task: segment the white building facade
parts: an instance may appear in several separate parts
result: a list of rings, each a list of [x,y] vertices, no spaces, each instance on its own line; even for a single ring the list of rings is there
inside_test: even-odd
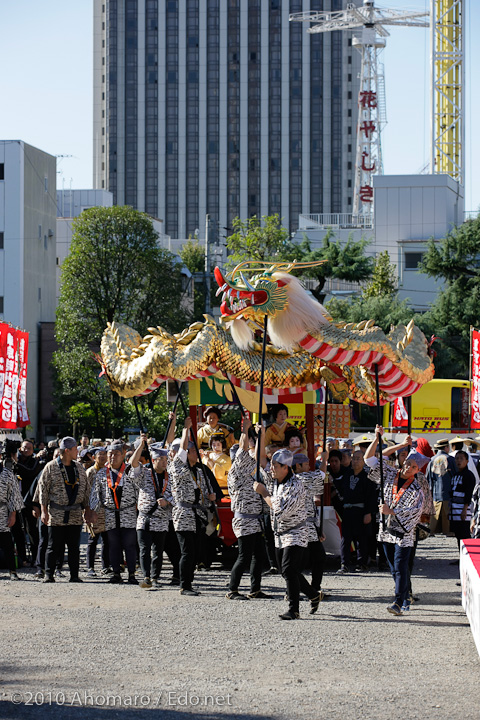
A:
[[[0,319],[29,332],[28,378],[27,383],[27,406],[34,434],[38,425],[38,399],[39,323],[55,321],[56,207],[56,158],[19,140],[0,141]]]

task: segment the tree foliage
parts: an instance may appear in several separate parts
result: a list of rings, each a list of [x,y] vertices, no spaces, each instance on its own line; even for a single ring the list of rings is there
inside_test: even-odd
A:
[[[397,273],[396,266],[390,260],[390,253],[386,250],[381,252],[377,255],[371,280],[365,287],[363,291],[363,297],[368,298],[394,296],[397,290]]]
[[[56,338],[60,348],[54,355],[57,405],[64,416],[72,405],[78,405],[69,418],[79,420],[78,413],[82,411],[86,422],[95,418],[95,426],[124,425],[123,402],[117,397],[112,398],[108,385],[98,378],[100,367],[91,354],[98,351],[102,334],[108,322],[114,321],[130,325],[141,333],[146,331],[147,326],[160,324],[171,332],[182,329],[188,321],[188,313],[182,306],[183,297],[181,268],[174,255],[158,246],[156,233],[149,217],[128,207],[100,208],[87,209],[73,221],[73,233],[70,253],[62,265],[60,298],[57,311]]]
[[[357,323],[366,320],[373,319],[378,326],[387,334],[390,330],[392,325],[407,324],[415,314],[408,301],[409,300],[400,301],[397,296],[386,295],[369,297],[361,296],[350,300],[334,298],[327,304],[327,308],[335,321],[353,322]]]
[[[283,228],[278,214],[260,217],[254,216],[245,221],[237,217],[232,222],[233,233],[226,238],[226,243],[229,256],[227,265],[230,268],[246,260],[267,261],[276,262],[286,260],[298,259],[299,246],[294,243],[287,229]]]
[[[441,241],[430,240],[419,269],[428,276],[444,282],[430,310],[424,315],[423,322],[434,334],[440,337],[438,344],[438,358],[448,369],[447,377],[468,378],[470,326],[479,327],[480,323],[480,216],[456,227]]]

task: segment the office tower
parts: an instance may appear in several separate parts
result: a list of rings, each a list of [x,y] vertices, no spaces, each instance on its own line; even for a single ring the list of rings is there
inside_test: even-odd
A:
[[[290,13],[311,10],[341,10],[346,2],[333,0],[94,0],[94,187],[112,191],[115,204],[127,204],[164,220],[166,234],[178,239],[203,230],[207,212],[222,235],[235,216],[246,217],[279,213],[285,226],[295,231],[300,213],[336,213],[352,211],[359,62],[361,57],[352,47],[351,31],[308,35],[305,23],[289,22]]]

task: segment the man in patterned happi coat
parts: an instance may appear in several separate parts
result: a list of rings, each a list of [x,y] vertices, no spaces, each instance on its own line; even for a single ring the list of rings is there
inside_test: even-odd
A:
[[[20,512],[24,506],[18,481],[14,474],[2,464],[0,464],[0,549],[4,552],[7,568],[9,571],[11,580],[19,580],[16,570],[13,541],[11,529],[15,523],[17,512]]]
[[[248,599],[238,592],[243,572],[250,571],[250,592],[247,598],[254,599],[265,599],[269,597],[261,589],[262,570],[265,559],[265,541],[263,535],[262,521],[264,512],[264,504],[262,498],[254,489],[256,461],[249,452],[249,440],[248,431],[251,426],[249,418],[243,418],[243,429],[238,448],[234,451],[235,446],[231,449],[232,465],[228,475],[228,489],[231,500],[231,509],[234,514],[232,522],[232,528],[238,540],[238,556],[231,573],[227,599]],[[262,427],[261,440],[264,444],[264,432]]]
[[[79,577],[80,539],[83,522],[82,511],[88,509],[88,483],[85,469],[77,460],[78,451],[76,440],[72,437],[65,437],[60,441],[58,457],[47,464],[43,470],[39,483],[39,500],[41,507],[41,522],[48,526],[48,543],[45,560],[45,583],[53,583],[57,558],[62,554],[66,544],[68,551],[68,563],[70,571],[70,582],[83,582]]]
[[[400,469],[385,464],[383,468],[384,480],[384,502],[379,505],[379,511],[383,517],[377,538],[383,545],[388,564],[395,582],[395,600],[386,610],[392,614],[398,616],[403,614],[402,608],[408,604],[409,586],[409,558],[415,542],[416,527],[421,518],[424,501],[424,495],[416,476],[420,469],[414,456],[406,459]],[[379,461],[375,456],[378,439],[378,434],[383,435],[383,428],[377,425],[375,437],[365,453],[365,462],[372,470],[368,477],[375,482],[380,482]]]

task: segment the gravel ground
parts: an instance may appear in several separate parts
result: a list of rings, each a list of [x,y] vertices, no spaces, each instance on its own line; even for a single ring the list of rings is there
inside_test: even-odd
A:
[[[420,598],[408,615],[396,619],[385,611],[392,598],[392,578],[384,572],[335,576],[334,565],[324,578],[324,590],[330,594],[313,617],[308,614],[309,603],[301,602],[302,621],[282,623],[277,616],[286,609],[282,578],[273,575],[265,579],[264,590],[274,595],[274,600],[231,602],[224,599],[228,574],[218,568],[195,575],[200,598],[183,597],[167,585],[169,566],[164,569],[165,585],[153,592],[127,585],[112,586],[97,578],[76,586],[59,580],[54,586],[37,583],[29,570],[22,573],[23,583],[9,582],[5,573],[0,574],[1,640],[0,673],[0,718],[86,718],[185,719],[197,714],[204,718],[311,719],[385,720],[428,718],[439,720],[478,720],[480,697],[478,682],[479,659],[461,601],[457,567],[448,564],[457,558],[455,539],[437,536],[419,544],[413,590]]]

